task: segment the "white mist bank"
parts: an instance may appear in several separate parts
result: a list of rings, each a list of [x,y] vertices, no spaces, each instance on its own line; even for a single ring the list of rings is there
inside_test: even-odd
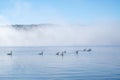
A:
[[[40,27],[32,28],[28,30],[18,30],[11,26],[0,26],[0,46],[56,46],[73,45],[120,45],[120,37],[119,32],[120,28],[116,26],[112,27],[114,26],[51,26],[43,27],[45,26]]]

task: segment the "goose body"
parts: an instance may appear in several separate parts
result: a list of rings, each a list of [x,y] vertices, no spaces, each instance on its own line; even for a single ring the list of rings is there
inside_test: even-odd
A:
[[[7,55],[12,55],[12,50],[9,54],[8,52]]]
[[[76,53],[78,56],[79,51],[77,49]]]
[[[61,56],[64,56],[64,52],[63,53],[62,51]]]
[[[59,55],[59,52],[57,52],[56,55]]]
[[[39,52],[39,55],[43,55],[43,50],[40,54]]]
[[[88,49],[87,52],[91,52],[92,50],[93,49]]]

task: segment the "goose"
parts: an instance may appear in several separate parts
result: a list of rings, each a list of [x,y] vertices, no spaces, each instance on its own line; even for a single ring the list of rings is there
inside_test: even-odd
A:
[[[57,52],[56,55],[59,55],[59,52]]]
[[[8,53],[6,54],[8,55],[12,55],[12,51]]]
[[[86,51],[86,49],[83,49],[83,51]]]
[[[63,53],[62,51],[61,56],[64,56],[64,52]]]
[[[66,53],[66,51],[63,51],[63,53]]]
[[[78,56],[79,51],[77,49],[76,53]]]
[[[92,49],[88,49],[87,52],[93,51],[92,50]]]
[[[40,54],[39,52],[39,55],[43,55],[43,50]]]

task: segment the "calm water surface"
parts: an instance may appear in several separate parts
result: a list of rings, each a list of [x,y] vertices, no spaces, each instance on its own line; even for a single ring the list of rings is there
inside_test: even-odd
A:
[[[120,80],[120,47],[0,47],[0,80]],[[85,48],[90,48],[93,50],[90,52],[80,52],[77,56],[75,53],[76,50],[81,50]],[[54,55],[59,51],[63,51],[66,50],[67,52],[64,56],[60,56]],[[12,50],[14,55],[10,56],[6,54]],[[42,51],[44,52],[44,55],[42,56],[37,54]]]

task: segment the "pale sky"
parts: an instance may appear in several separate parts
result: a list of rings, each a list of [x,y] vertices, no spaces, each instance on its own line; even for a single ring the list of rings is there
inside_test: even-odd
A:
[[[120,0],[0,0],[0,17],[3,17],[12,24],[17,24],[17,23],[21,24],[42,23],[65,23],[67,24],[89,23],[96,21],[107,20],[111,21],[116,21],[116,20],[120,21],[120,5]]]

